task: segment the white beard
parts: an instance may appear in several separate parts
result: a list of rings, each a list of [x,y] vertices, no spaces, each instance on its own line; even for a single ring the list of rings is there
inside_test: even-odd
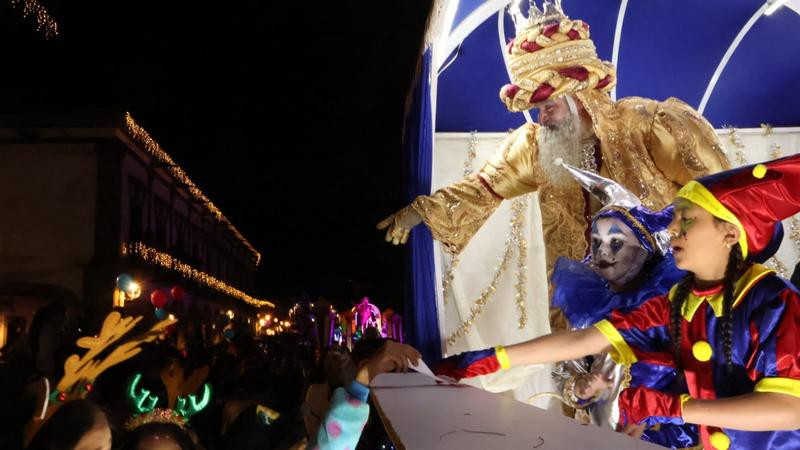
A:
[[[583,148],[581,136],[581,124],[578,116],[570,113],[563,122],[555,127],[541,126],[537,134],[537,141],[539,149],[539,157],[545,173],[553,185],[560,186],[566,186],[576,182],[570,173],[561,166],[561,162],[577,167],[582,167],[583,153]]]

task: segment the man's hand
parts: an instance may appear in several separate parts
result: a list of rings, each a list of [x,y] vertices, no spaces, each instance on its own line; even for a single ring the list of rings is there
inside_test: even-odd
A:
[[[412,228],[422,222],[422,217],[409,205],[388,217],[376,225],[378,230],[387,229],[385,238],[386,242],[390,242],[394,245],[406,244],[410,231]]]
[[[408,372],[409,361],[416,366],[421,358],[421,354],[417,350],[410,346],[392,341],[386,341],[376,354],[370,358],[360,366],[355,380],[364,385],[368,385],[376,376],[382,373],[393,372]]]
[[[574,393],[576,397],[582,400],[588,400],[604,390],[611,386],[612,380],[605,377],[601,372],[592,372],[592,373],[579,376],[579,377],[575,384]]]

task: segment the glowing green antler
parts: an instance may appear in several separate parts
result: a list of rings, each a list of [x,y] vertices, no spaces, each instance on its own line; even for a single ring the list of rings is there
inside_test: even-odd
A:
[[[142,377],[141,373],[136,373],[129,383],[127,391],[127,396],[134,410],[133,414],[141,414],[148,413],[154,410],[158,402],[159,398],[156,396],[151,395],[149,390],[142,388],[138,388],[138,384]]]
[[[203,392],[202,397],[198,402],[196,394],[191,394],[185,397],[179,397],[176,402],[175,411],[187,420],[207,407],[210,402],[212,393],[211,385],[208,383],[203,384]]]

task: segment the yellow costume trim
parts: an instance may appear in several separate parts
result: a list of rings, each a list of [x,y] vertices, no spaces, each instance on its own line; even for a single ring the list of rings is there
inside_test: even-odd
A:
[[[775,271],[759,264],[754,264],[736,281],[734,289],[734,300],[732,308],[735,308],[754,285],[760,280]],[[698,297],[691,292],[684,303],[681,313],[687,321],[691,322],[694,315],[699,308],[705,301],[711,305],[716,317],[721,317],[723,314],[723,297],[724,293],[721,292],[710,297]],[[669,294],[670,301],[673,299],[678,286],[673,286]]]
[[[730,446],[731,441],[729,437],[723,432],[718,431],[711,434],[709,438],[711,444],[715,450],[727,450]]]
[[[800,398],[800,380],[780,377],[768,377],[760,380],[756,385],[753,392],[768,392],[785,394]]]
[[[501,369],[507,369],[511,367],[510,360],[506,351],[504,347],[500,345],[495,347],[496,357],[500,365]]]
[[[715,197],[707,188],[697,181],[693,180],[680,189],[676,196],[693,202],[718,218],[736,225],[740,232],[739,242],[742,252],[743,258],[747,258],[748,254],[747,236],[744,228],[738,218]]]
[[[681,411],[681,415],[683,414],[682,412],[684,405],[687,401],[692,399],[692,397],[688,394],[681,394],[680,397]]]
[[[606,338],[612,346],[612,349],[609,353],[612,358],[617,364],[630,365],[638,361],[632,350],[616,328],[608,320],[604,319],[594,324],[594,327],[598,329]]]

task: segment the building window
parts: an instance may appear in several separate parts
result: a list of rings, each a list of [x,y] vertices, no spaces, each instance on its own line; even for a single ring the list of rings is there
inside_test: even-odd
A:
[[[174,214],[174,229],[175,235],[174,244],[177,250],[176,253],[182,256],[191,254],[190,250],[188,234],[188,219],[180,214]]]
[[[155,223],[154,224],[156,239],[156,244],[165,250],[169,250],[169,232],[168,234],[171,211],[169,203],[154,195],[154,202],[153,206]]]
[[[129,226],[129,241],[142,241],[146,232],[145,221],[145,206],[147,198],[147,189],[145,185],[133,176],[129,176],[128,180]]]
[[[204,255],[204,235],[200,226],[196,225],[191,225],[192,232],[191,236],[192,250],[191,254],[195,262],[195,266],[201,269],[203,268],[205,258]]]

